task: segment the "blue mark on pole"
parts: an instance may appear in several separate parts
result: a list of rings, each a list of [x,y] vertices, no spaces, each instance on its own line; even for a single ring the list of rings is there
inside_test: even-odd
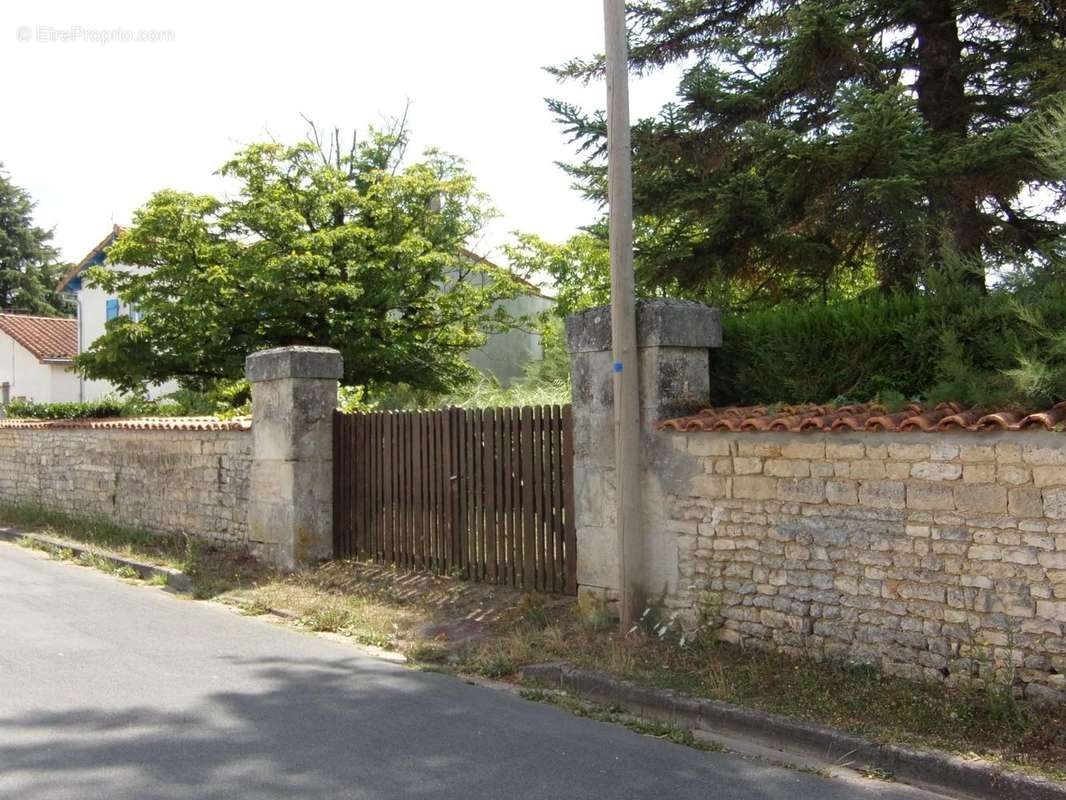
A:
[[[623,372],[623,364],[620,362],[615,362],[613,365],[613,370],[615,373],[619,373]]]

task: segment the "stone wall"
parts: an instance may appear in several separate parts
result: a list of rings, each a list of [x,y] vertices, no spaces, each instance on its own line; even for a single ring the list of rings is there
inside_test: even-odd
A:
[[[1013,663],[1028,695],[1040,700],[1066,701],[1066,434],[1018,432],[997,434],[845,433],[680,433],[658,432],[654,462],[645,481],[665,508],[651,535],[674,538],[677,555],[677,579],[646,589],[669,607],[693,619],[701,612],[717,615],[721,637],[735,643],[771,646],[794,654],[874,663],[894,675],[954,682],[967,679],[991,665]]]
[[[105,517],[121,525],[163,533],[183,533],[215,540],[244,541],[247,534],[249,484],[252,456],[252,433],[247,430],[152,430],[41,426],[37,427],[0,427],[0,502],[37,505],[65,513]]]

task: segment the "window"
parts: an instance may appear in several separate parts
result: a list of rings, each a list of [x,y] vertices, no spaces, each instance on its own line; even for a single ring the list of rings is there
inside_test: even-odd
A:
[[[111,321],[119,316],[119,300],[116,298],[109,298],[106,302],[106,320]]]

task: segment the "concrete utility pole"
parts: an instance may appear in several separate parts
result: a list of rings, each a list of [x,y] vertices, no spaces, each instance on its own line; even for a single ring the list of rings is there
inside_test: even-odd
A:
[[[608,115],[608,163],[609,235],[611,270],[611,321],[613,368],[614,424],[616,455],[616,499],[619,554],[620,628],[623,633],[631,628],[637,611],[634,607],[633,578],[639,568],[641,515],[639,463],[640,451],[640,424],[632,235],[632,194],[630,122],[629,118],[627,33],[624,0],[604,0]]]

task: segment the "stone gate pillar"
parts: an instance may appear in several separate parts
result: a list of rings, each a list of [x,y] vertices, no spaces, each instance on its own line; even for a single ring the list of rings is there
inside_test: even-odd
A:
[[[247,357],[245,371],[251,385],[253,453],[250,486],[248,537],[253,548],[283,569],[296,569],[332,557],[332,416],[337,403],[338,380],[344,374],[341,354],[332,348],[293,346],[259,351]]]
[[[699,410],[709,404],[709,349],[722,345],[719,310],[694,302],[662,299],[637,302],[636,310],[641,428],[641,563],[627,566],[635,582],[634,595],[652,602],[661,594],[673,594],[678,575],[676,537],[667,530],[662,481],[648,466],[655,464],[661,447],[670,446],[665,437],[653,436],[653,426],[658,420]],[[577,544],[577,579],[580,597],[593,596],[613,603],[617,598],[619,540],[616,513],[614,462],[615,458],[610,308],[604,305],[567,318],[566,331],[571,367],[574,432],[574,468]]]

